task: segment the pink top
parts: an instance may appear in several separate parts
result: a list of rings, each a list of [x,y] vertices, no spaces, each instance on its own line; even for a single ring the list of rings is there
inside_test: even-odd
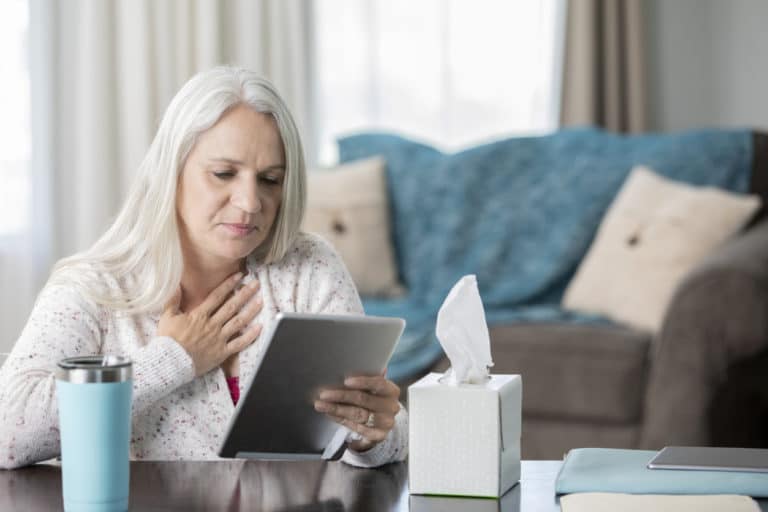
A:
[[[234,376],[232,377],[226,377],[226,380],[233,403],[237,405],[239,398],[240,394],[239,385],[239,376]]]

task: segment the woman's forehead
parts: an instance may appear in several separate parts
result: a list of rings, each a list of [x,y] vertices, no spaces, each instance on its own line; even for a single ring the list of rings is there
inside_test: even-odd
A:
[[[271,115],[258,112],[244,106],[238,106],[225,114],[215,125],[208,130],[200,134],[193,150],[193,154],[206,160],[216,159],[238,165],[259,167],[285,165],[284,149],[281,137],[275,120]]]

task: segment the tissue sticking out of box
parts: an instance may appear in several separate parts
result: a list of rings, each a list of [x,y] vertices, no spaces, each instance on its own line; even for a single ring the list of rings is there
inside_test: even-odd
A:
[[[440,381],[454,386],[462,383],[483,384],[489,379],[489,369],[493,364],[491,357],[489,333],[475,275],[466,275],[459,280],[450,291],[438,313],[436,327],[436,335],[451,363],[451,367]]]

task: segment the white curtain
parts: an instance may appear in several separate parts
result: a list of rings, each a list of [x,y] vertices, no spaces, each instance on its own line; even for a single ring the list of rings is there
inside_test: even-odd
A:
[[[322,164],[331,165],[337,159],[335,138],[360,130],[378,130],[393,131],[426,141],[448,151],[511,135],[545,133],[556,129],[558,120],[562,41],[565,0],[510,1],[506,0],[316,0],[317,62],[318,132]]]
[[[28,228],[15,239],[13,250],[0,253],[2,285],[0,289],[0,353],[9,351],[25,322],[36,295],[56,260],[89,246],[102,233],[116,213],[155,130],[164,109],[177,89],[195,72],[223,63],[251,67],[273,81],[288,103],[305,138],[306,152],[313,155],[311,93],[311,4],[306,0],[30,0],[30,59],[32,90],[32,214]]]

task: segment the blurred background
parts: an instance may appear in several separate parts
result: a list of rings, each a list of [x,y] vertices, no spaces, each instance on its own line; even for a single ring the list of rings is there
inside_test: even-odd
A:
[[[333,165],[337,159],[336,137],[362,130],[391,130],[451,151],[500,137],[548,133],[567,125],[594,124],[618,132],[673,131],[708,126],[768,129],[767,1],[759,0],[303,0],[4,0],[0,8],[0,343],[0,353],[11,349],[55,260],[90,245],[111,221],[153,136],[163,110],[177,89],[195,72],[223,63],[255,68],[276,84],[294,113],[303,135],[308,160],[313,168]]]

